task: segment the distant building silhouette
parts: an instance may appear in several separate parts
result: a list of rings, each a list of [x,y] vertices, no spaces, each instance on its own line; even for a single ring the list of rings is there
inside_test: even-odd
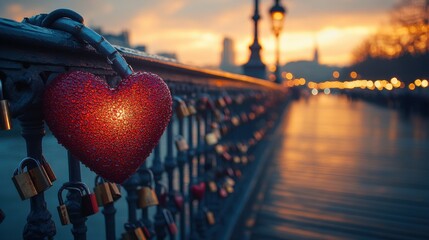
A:
[[[109,42],[112,44],[130,48],[129,36],[129,32],[125,30],[118,34],[114,34],[106,32],[105,32],[100,28],[102,27],[92,27],[92,29],[101,35]]]
[[[221,55],[221,60],[219,68],[224,71],[236,73],[241,73],[241,69],[239,66],[235,65],[235,59],[234,44],[232,39],[227,37],[225,37],[223,41],[223,49]]]
[[[144,52],[148,51],[147,50],[147,49],[146,45],[138,45],[134,47],[134,49]]]
[[[332,73],[335,71],[340,71],[340,67],[324,65],[319,63],[319,49],[316,43],[313,54],[313,59],[310,61],[303,60],[290,62],[285,65],[281,67],[281,71],[291,72],[295,77],[300,78],[304,78],[308,81],[320,82],[332,79]]]

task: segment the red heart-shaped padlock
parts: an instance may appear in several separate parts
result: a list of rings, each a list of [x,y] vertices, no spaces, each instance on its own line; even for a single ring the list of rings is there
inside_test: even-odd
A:
[[[192,185],[191,190],[192,195],[194,199],[201,200],[204,196],[205,191],[206,187],[204,182],[200,182],[199,184]]]
[[[110,88],[103,79],[87,72],[74,71],[60,75],[47,86],[44,94],[43,109],[45,119],[50,129],[60,143],[64,146],[83,163],[105,179],[112,182],[121,183],[134,173],[147,157],[158,142],[172,115],[172,100],[170,92],[167,86],[159,76],[149,73],[136,72],[121,81],[115,89]]]

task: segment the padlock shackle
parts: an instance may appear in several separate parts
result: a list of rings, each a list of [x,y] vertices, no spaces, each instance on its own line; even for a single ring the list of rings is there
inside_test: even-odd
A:
[[[91,194],[91,192],[89,188],[85,183],[81,182],[66,182],[68,183],[64,183],[63,186],[64,187],[67,189],[78,189],[81,193],[82,197],[84,195],[83,193],[84,191],[87,195]]]
[[[64,203],[62,196],[63,191],[66,190],[74,190],[78,191],[81,195],[82,197],[82,193],[81,189],[78,188],[74,186],[69,186],[68,183],[65,183],[58,191],[58,200],[60,205],[63,205]]]
[[[105,183],[106,182],[104,178],[99,175],[98,174],[95,178],[95,186],[100,185],[98,184]],[[100,180],[102,181],[99,181]]]
[[[83,18],[81,22],[77,21],[68,17],[71,16],[66,14],[60,18],[58,12],[53,11],[45,17],[45,21],[47,17],[49,21],[49,27],[59,30],[67,32],[71,34],[77,38],[83,40],[96,49],[97,52],[106,57],[107,57],[109,64],[111,64],[113,69],[123,78],[130,76],[133,72],[132,68],[126,61],[120,53],[102,36],[91,29],[87,27],[83,24]],[[74,11],[69,10],[68,14]],[[54,15],[55,16],[50,18],[50,15]],[[77,12],[76,15],[81,16]],[[51,18],[55,21],[51,22]]]
[[[17,168],[14,173],[14,175],[16,175],[15,173],[20,174],[22,173],[25,167],[29,168],[28,167],[28,160],[30,160],[34,161],[37,165],[38,168],[40,166],[40,162],[34,158],[30,157],[25,157],[25,158],[21,160]]]
[[[143,169],[142,172],[145,172],[149,174],[150,178],[150,182],[149,184],[152,189],[154,184],[154,182],[155,184],[153,172],[149,169]]]

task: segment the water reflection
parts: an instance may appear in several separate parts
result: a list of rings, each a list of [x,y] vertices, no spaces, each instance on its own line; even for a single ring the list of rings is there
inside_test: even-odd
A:
[[[351,102],[344,97],[319,95],[311,98],[307,102],[303,100],[292,104],[288,113],[283,131],[285,138],[267,175],[272,176],[262,207],[257,216],[255,226],[252,230],[252,239],[348,239],[387,238],[400,239],[412,237],[419,239],[429,239],[429,233],[426,229],[429,224],[429,162],[425,156],[429,156],[428,120],[415,116],[406,119],[402,118],[398,112],[362,102]]]

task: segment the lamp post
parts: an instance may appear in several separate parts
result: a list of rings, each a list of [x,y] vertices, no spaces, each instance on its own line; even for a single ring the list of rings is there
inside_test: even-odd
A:
[[[272,23],[272,29],[274,34],[276,38],[276,58],[275,81],[278,83],[282,83],[280,72],[280,62],[279,64],[280,58],[280,47],[279,36],[281,31],[282,31],[284,19],[286,14],[286,10],[279,2],[279,0],[275,0],[275,4],[270,8],[269,12],[271,17]]]

